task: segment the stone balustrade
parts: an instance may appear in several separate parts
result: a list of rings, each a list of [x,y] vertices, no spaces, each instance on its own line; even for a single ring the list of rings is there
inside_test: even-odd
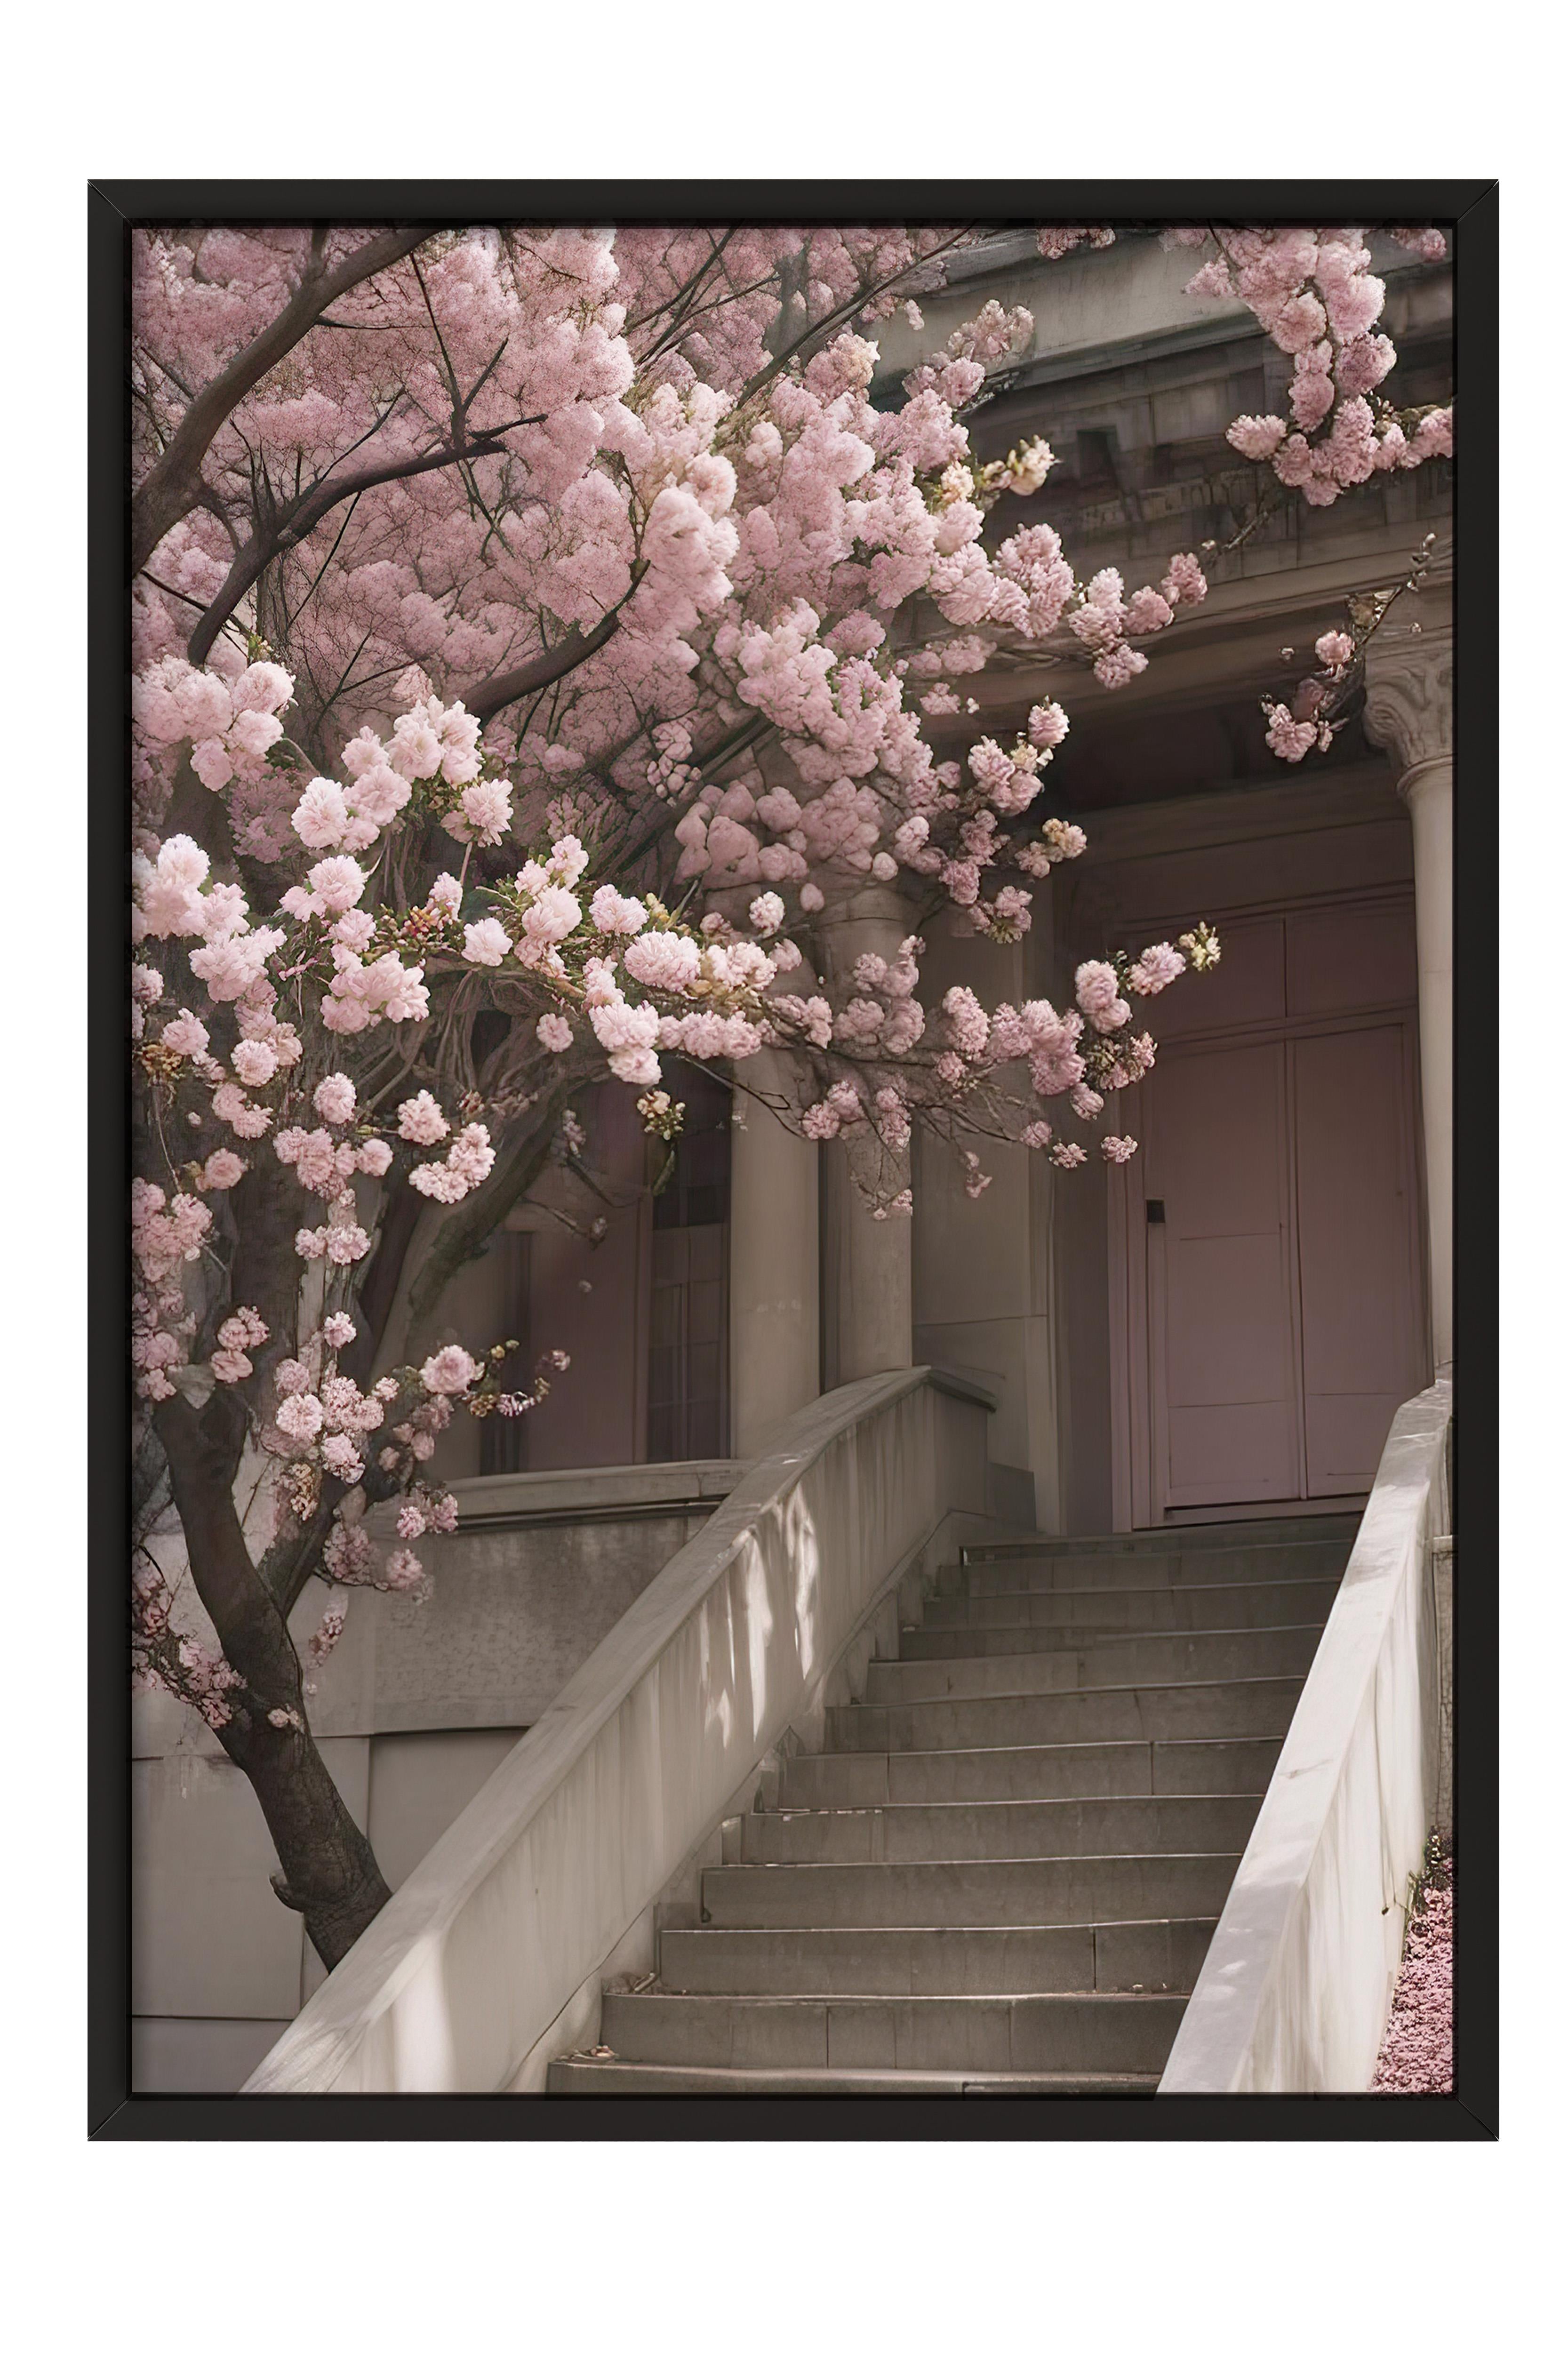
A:
[[[246,2084],[248,2093],[484,2092],[540,2089],[549,2058],[596,2040],[603,1976],[651,1967],[657,1908],[679,1897],[786,1735],[811,1741],[825,1707],[849,1696],[879,1640],[896,1641],[899,1587],[941,1556],[944,1521],[968,1533],[985,1510],[988,1394],[952,1377],[916,1368],[863,1378],[805,1408],[643,1593],[421,1862]]]
[[[1444,1696],[1435,1546],[1448,1532],[1447,1441],[1452,1409],[1451,1384],[1439,1380],[1396,1413],[1349,1563],[1272,1778],[1171,2053],[1160,2094],[1363,2093],[1371,2085],[1401,1957],[1405,1911],[1438,1808]]]

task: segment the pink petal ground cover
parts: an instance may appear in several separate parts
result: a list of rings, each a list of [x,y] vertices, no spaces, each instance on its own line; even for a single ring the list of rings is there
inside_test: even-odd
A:
[[[1416,2095],[1451,2094],[1453,2089],[1452,1990],[1453,1858],[1450,1852],[1435,1853],[1411,1923],[1388,2025],[1371,2089],[1375,2093]]]

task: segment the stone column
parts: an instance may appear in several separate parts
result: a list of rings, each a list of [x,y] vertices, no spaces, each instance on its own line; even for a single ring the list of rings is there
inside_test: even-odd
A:
[[[789,1131],[765,1104],[737,1090],[731,1132],[730,1295],[731,1445],[735,1457],[750,1459],[763,1451],[782,1423],[819,1394],[818,1145]],[[763,1092],[788,1095],[788,1067],[767,1052],[743,1065],[748,1082]]]
[[[1397,788],[1410,813],[1414,839],[1420,1044],[1435,1370],[1446,1375],[1453,1365],[1453,1166],[1452,966],[1453,882],[1452,642],[1447,592],[1434,586],[1402,600],[1368,647],[1365,727],[1371,740],[1387,750],[1397,772]]]
[[[826,1312],[835,1319],[828,1354],[829,1377],[841,1385],[880,1371],[906,1368],[913,1363],[911,1219],[902,1216],[876,1219],[850,1178],[846,1146],[836,1143],[827,1150],[824,1207],[835,1224],[827,1261],[835,1278]],[[874,953],[891,962],[910,927],[907,912],[893,887],[871,886],[824,913],[816,926],[823,961],[839,996],[848,984],[855,962],[862,954]]]

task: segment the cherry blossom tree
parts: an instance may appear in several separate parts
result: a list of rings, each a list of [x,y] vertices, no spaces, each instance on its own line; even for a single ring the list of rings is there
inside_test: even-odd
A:
[[[132,1043],[138,1171],[132,1201],[139,1489],[132,1620],[136,1672],[195,1706],[257,1791],[282,1864],[277,1885],[331,1967],[386,1900],[387,1888],[310,1736],[307,1699],[355,1585],[420,1592],[419,1538],[454,1526],[456,1504],[428,1466],[450,1418],[532,1411],[566,1360],[518,1367],[506,1343],[479,1356],[443,1334],[439,1308],[453,1277],[535,1183],[586,1088],[630,1086],[647,1130],[671,1147],[681,1123],[665,1060],[715,1066],[811,1138],[841,1140],[872,1216],[910,1214],[909,1145],[917,1123],[955,1149],[978,1196],[987,1139],[1044,1151],[1063,1169],[1135,1148],[1097,1124],[1154,1060],[1139,1003],[1219,955],[1207,927],[1079,968],[1070,1005],[921,995],[924,930],[945,909],[998,942],[1019,938],[1053,867],[1085,846],[1075,825],[1029,817],[1068,722],[1047,699],[1013,742],[961,741],[965,681],[1004,643],[1046,649],[1117,691],[1206,588],[1212,549],[1173,557],[1158,581],[1081,580],[1048,523],[1007,519],[1054,463],[1040,439],[979,464],[965,420],[1033,327],[989,301],[895,386],[878,377],[877,322],[942,285],[945,261],[974,230],[194,229],[138,237],[134,282]],[[1361,231],[1192,230],[1176,238],[1214,248],[1192,290],[1241,298],[1296,364],[1291,419],[1238,418],[1230,438],[1266,476],[1260,496],[1323,501],[1452,447],[1448,413],[1385,411],[1371,396],[1394,363]],[[1268,716],[1269,742],[1288,759],[1330,739],[1371,625],[1322,639],[1321,692]],[[873,888],[904,913],[893,952],[836,960],[835,921]],[[288,1620],[312,1577],[330,1598],[302,1659]],[[1042,231],[1047,259],[1110,230]],[[185,1571],[211,1629],[194,1630],[174,1589]],[[371,1535],[374,1504],[395,1515],[395,1544]]]

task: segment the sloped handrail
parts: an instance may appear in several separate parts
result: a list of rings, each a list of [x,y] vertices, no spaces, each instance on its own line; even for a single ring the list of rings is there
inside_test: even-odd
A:
[[[503,2089],[728,1809],[749,1776],[804,1711],[869,1611],[950,1510],[984,1511],[987,1393],[958,1377],[922,1367],[872,1377],[836,1390],[799,1413],[692,1539],[664,1567],[402,1886],[242,2088],[253,2094],[492,2091]]]
[[[1431,1545],[1449,1530],[1446,1443],[1452,1415],[1452,1384],[1442,1379],[1396,1412],[1349,1562],[1247,1849],[1170,2054],[1160,2094],[1360,2093],[1370,2087],[1388,2014],[1412,1879],[1418,1871],[1437,1801],[1441,1691]]]

